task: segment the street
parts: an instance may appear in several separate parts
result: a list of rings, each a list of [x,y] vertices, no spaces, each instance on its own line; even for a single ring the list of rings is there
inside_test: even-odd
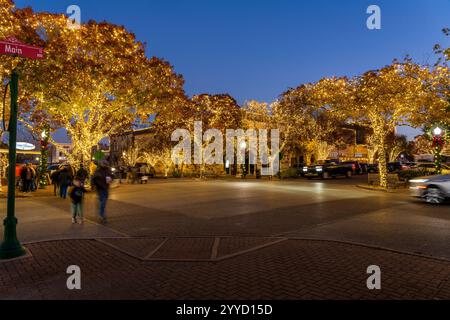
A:
[[[450,270],[450,218],[448,205],[430,206],[410,197],[408,192],[389,193],[365,190],[355,186],[366,177],[356,177],[352,179],[269,181],[216,180],[206,181],[180,180],[153,180],[147,185],[124,185],[112,190],[107,209],[109,222],[105,227],[96,223],[95,195],[89,193],[84,212],[89,220],[83,225],[71,225],[68,200],[42,197],[17,200],[18,236],[30,250],[33,257],[0,263],[0,270],[19,270],[27,259],[52,259],[52,267],[34,260],[25,270],[39,269],[36,275],[17,274],[15,279],[25,277],[24,286],[16,285],[14,290],[7,286],[9,277],[0,272],[0,296],[20,298],[81,298],[221,298],[360,298],[431,298],[448,297]],[[64,289],[65,264],[87,265],[91,282],[79,296]],[[392,269],[386,277],[391,279],[381,292],[371,293],[365,287],[365,268],[375,262],[388,265]],[[216,268],[225,268],[226,281],[210,292],[202,285],[198,292],[192,291],[196,284],[208,281],[217,284]],[[271,286],[283,288],[278,292],[260,287],[261,280],[267,278],[267,271],[277,279],[271,279]],[[139,282],[138,277],[148,276],[148,267],[155,276],[150,278],[159,285]],[[121,283],[110,290],[103,290],[105,274],[109,274],[111,283]],[[302,290],[293,292],[290,286],[299,283],[305,284]],[[320,275],[328,280],[317,283],[312,280]],[[355,279],[361,279],[360,285],[348,285]],[[122,273],[131,271],[132,275],[124,277]],[[5,204],[3,200],[1,210],[5,213]],[[398,276],[411,272],[406,278]],[[317,266],[319,274],[312,272]],[[141,292],[139,297],[131,292]],[[430,268],[437,268],[435,272],[430,272]]]
[[[361,176],[350,179],[322,180],[260,181],[219,181],[173,181],[155,180],[146,185],[124,185],[112,191],[108,207],[109,223],[107,228],[89,223],[82,227],[70,225],[69,201],[52,198],[18,199],[17,208],[19,237],[25,242],[77,237],[88,238],[119,236],[144,237],[247,236],[276,236],[336,240],[383,247],[396,250],[450,259],[450,217],[448,205],[432,206],[410,197],[408,192],[390,193],[371,191],[358,188],[354,185],[365,178]],[[90,193],[84,212],[90,220],[95,221],[95,196]],[[5,204],[3,199],[1,209],[5,213]]]

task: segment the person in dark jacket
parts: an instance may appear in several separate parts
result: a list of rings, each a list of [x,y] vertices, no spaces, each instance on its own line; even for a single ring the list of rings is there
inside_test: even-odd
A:
[[[69,168],[62,168],[60,172],[58,182],[59,180],[60,196],[61,198],[66,199],[67,195],[67,192],[68,188],[71,184],[71,175],[68,169]]]
[[[22,169],[21,173],[21,177],[23,184],[23,192],[27,193],[32,191],[32,185],[34,177],[34,172],[31,167],[30,164],[28,164]]]
[[[59,176],[60,172],[59,170],[55,170],[51,175],[51,181],[54,188],[54,195],[56,196],[59,191]]]
[[[77,218],[80,224],[83,224],[84,220],[83,219],[83,212],[82,207],[84,196],[84,195],[87,191],[83,186],[81,182],[81,181],[76,179],[73,183],[73,187],[70,192],[69,196],[70,196],[72,203],[72,222],[73,224],[77,223]]]
[[[75,178],[79,180],[80,181],[82,185],[84,185],[88,176],[89,175],[87,170],[85,169],[83,164],[80,164],[80,167],[76,174]]]
[[[112,182],[112,173],[107,161],[101,160],[99,165],[94,174],[92,180],[92,185],[95,189],[97,193],[99,202],[99,218],[101,223],[104,224],[107,222],[105,212],[106,205],[109,195],[109,187]]]

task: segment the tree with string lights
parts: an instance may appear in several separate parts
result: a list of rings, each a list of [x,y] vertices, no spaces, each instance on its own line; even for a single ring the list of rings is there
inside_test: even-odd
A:
[[[396,62],[378,70],[372,70],[350,80],[342,89],[347,92],[347,98],[341,105],[342,111],[348,113],[349,119],[367,125],[373,132],[373,141],[376,145],[381,187],[387,188],[387,161],[386,156],[387,152],[387,137],[393,132],[397,126],[406,125],[420,126],[433,114],[441,114],[447,107],[446,100],[438,88],[440,82],[444,81],[443,74],[449,70],[440,69],[436,70],[421,66],[407,60],[402,63]]]
[[[65,128],[72,142],[73,150],[67,156],[72,165],[90,161],[93,148],[104,138],[131,128],[138,118],[147,121],[150,115],[158,112],[173,95],[183,91],[183,79],[174,73],[171,65],[159,59],[146,57],[144,45],[136,40],[135,36],[124,28],[104,22],[100,23],[90,21],[76,29],[68,28],[66,16],[44,13],[32,14],[32,21],[39,37],[45,40],[46,59],[29,70],[26,75],[27,79],[23,88],[22,104],[26,113],[45,113],[48,122]]]

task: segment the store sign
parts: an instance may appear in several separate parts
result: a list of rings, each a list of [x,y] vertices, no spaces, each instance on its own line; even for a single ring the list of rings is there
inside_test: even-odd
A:
[[[36,149],[35,145],[31,144],[32,143],[22,142],[17,142],[16,145],[16,149],[22,151],[31,151]]]

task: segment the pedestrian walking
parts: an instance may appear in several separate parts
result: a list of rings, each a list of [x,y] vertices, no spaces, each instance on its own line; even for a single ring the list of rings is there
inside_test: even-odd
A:
[[[107,202],[109,195],[109,187],[113,180],[112,177],[112,173],[107,161],[101,160],[99,165],[93,176],[92,181],[92,185],[95,189],[97,193],[99,202],[99,218],[102,225],[107,223],[105,212]]]
[[[84,185],[87,179],[89,174],[88,172],[85,168],[83,164],[80,164],[80,167],[75,176],[76,179],[80,181],[82,185]]]
[[[23,182],[23,192],[27,193],[32,191],[32,187],[34,176],[33,171],[29,163],[22,169],[21,174],[21,178]]]
[[[23,192],[24,190],[24,182],[22,179],[22,172],[25,168],[25,166],[21,164],[17,164],[15,169],[16,181],[16,188]],[[8,174],[8,169],[6,173]]]
[[[59,170],[55,170],[51,175],[51,182],[53,186],[54,192],[54,194],[56,197],[58,193],[59,195],[59,176],[60,172]]]
[[[132,184],[134,184],[138,183],[138,168],[135,166],[131,168]]]
[[[35,192],[37,191],[38,179],[38,171],[34,165],[30,164],[30,168],[32,172],[32,177],[30,189],[31,192]]]
[[[67,194],[68,188],[71,184],[71,175],[68,169],[69,168],[62,168],[59,174],[59,176],[58,181],[59,179],[60,196],[61,198],[65,199],[67,198]]]
[[[83,211],[83,205],[84,195],[87,191],[82,184],[80,180],[75,179],[73,183],[73,187],[70,192],[69,195],[72,202],[71,208],[72,216],[72,223],[74,224],[78,222],[81,224],[85,223],[84,222]]]
[[[127,184],[131,184],[132,182],[133,176],[132,178],[132,173],[131,166],[128,166],[126,169],[126,182]]]

